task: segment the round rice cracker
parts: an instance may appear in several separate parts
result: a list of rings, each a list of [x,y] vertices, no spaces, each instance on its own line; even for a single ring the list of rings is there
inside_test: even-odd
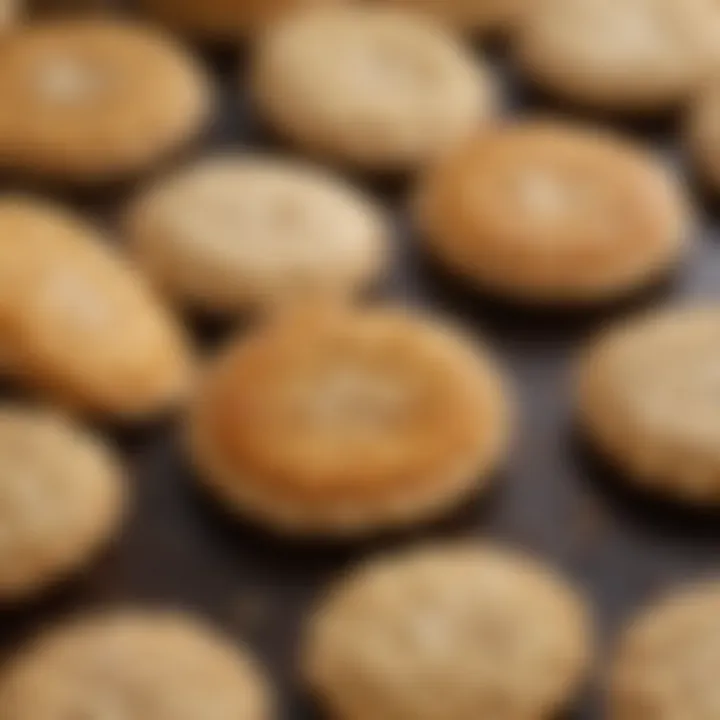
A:
[[[501,375],[485,352],[446,324],[386,308],[315,307],[281,314],[246,338],[230,344],[217,360],[198,393],[190,418],[190,450],[201,483],[229,508],[276,531],[308,535],[352,537],[430,520],[445,513],[472,493],[483,490],[508,451],[512,411]]]
[[[676,308],[644,314],[605,331],[584,353],[579,368],[577,399],[580,423],[594,445],[625,473],[629,482],[665,496],[704,506],[720,506],[720,409],[716,401],[720,378],[717,359],[720,352],[720,306]]]
[[[194,379],[195,361],[188,336],[146,284],[139,272],[120,255],[102,233],[75,214],[56,205],[24,196],[7,196],[0,200],[0,370],[8,377],[75,412],[122,421],[145,420],[175,408],[186,398]]]
[[[39,22],[5,38],[0,55],[0,91],[5,99],[0,110],[0,166],[28,174],[76,183],[105,182],[140,174],[174,154],[196,137],[208,120],[212,103],[209,80],[193,58],[169,37],[140,25],[115,19],[88,18]]]
[[[268,720],[272,717],[270,694],[265,678],[251,657],[193,617],[176,612],[156,610],[124,610],[77,619],[42,634],[13,660],[0,680],[0,704],[3,709],[3,720],[65,720],[69,718],[130,717],[139,720]]]
[[[497,103],[493,78],[483,63],[449,31],[415,14],[372,6],[325,8],[297,14],[273,26],[258,43],[251,72],[251,83],[260,112],[277,132],[305,152],[331,162],[368,172],[391,173],[411,171],[433,159],[495,115]]]
[[[644,288],[666,276],[678,265],[688,245],[695,218],[683,185],[660,161],[638,147],[607,132],[555,121],[528,120],[478,133],[430,169],[419,184],[414,201],[416,225],[431,256],[456,273],[485,290],[519,301],[551,305],[582,305],[613,300]]]
[[[104,443],[63,416],[51,411],[6,405],[0,407],[0,515],[3,520],[0,529],[0,604],[15,604],[35,596],[53,585],[87,566],[118,531],[126,503],[123,472],[118,460]]]
[[[161,290],[185,305],[212,313],[235,313],[264,309],[312,295],[349,297],[367,290],[381,276],[389,258],[388,242],[391,234],[389,218],[370,198],[335,176],[311,165],[264,156],[234,155],[205,160],[163,180],[144,193],[129,208],[126,225],[131,252],[138,263]]]
[[[715,672],[720,662],[720,582],[706,581],[673,592],[642,612],[629,627],[621,639],[611,673],[610,720],[674,720],[681,717],[685,720],[709,720],[718,716],[720,701]]]
[[[543,89],[569,101],[607,112],[644,113],[661,111],[685,102],[720,59],[720,6],[712,0],[542,0],[523,14],[514,39],[516,60],[529,79]]]
[[[580,688],[590,665],[592,634],[589,614],[582,599],[555,572],[518,553],[488,544],[427,546],[370,561],[336,584],[319,604],[307,627],[301,653],[301,670],[310,689],[334,720],[358,720],[362,718],[409,718],[413,720],[550,718],[570,703]]]

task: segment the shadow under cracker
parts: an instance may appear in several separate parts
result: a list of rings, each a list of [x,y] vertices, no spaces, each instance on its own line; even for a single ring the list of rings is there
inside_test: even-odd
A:
[[[576,423],[572,430],[571,445],[571,459],[580,469],[579,476],[589,484],[596,493],[600,495],[631,522],[642,527],[653,535],[689,540],[720,540],[720,507],[715,508],[689,504],[639,487],[609,460],[598,451]]]

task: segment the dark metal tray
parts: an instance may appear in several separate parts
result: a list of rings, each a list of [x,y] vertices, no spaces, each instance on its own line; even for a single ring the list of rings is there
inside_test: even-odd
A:
[[[415,246],[404,211],[408,184],[400,180],[373,181],[360,178],[397,216],[397,261],[386,294],[399,302],[427,305],[450,313],[490,339],[514,378],[522,405],[522,422],[512,458],[490,497],[469,505],[438,525],[384,540],[332,547],[284,542],[225,517],[196,491],[172,423],[128,431],[107,430],[121,447],[130,469],[135,498],[133,511],[118,542],[88,573],[68,583],[31,607],[0,611],[0,652],[5,655],[44,624],[93,608],[139,603],[163,604],[204,613],[235,637],[248,643],[269,668],[281,699],[281,718],[316,718],[312,705],[296,686],[294,665],[296,633],[316,592],[352,562],[390,544],[404,544],[431,537],[488,536],[529,548],[564,570],[584,588],[595,603],[602,644],[607,646],[625,619],[661,588],[720,568],[720,515],[704,516],[633,495],[578,439],[572,419],[572,360],[581,343],[600,326],[640,305],[671,303],[689,296],[720,296],[720,249],[717,236],[720,218],[717,205],[704,203],[704,230],[687,267],[670,283],[624,305],[573,313],[516,308],[476,294],[434,270]],[[217,149],[279,148],[262,130],[248,99],[239,92],[237,56],[229,51],[203,52],[219,83],[222,102],[208,145]],[[569,114],[523,88],[507,67],[502,47],[488,49],[506,80],[511,113],[536,110]],[[81,197],[55,194],[111,224],[134,188],[132,184],[109,192],[86,193]],[[676,163],[679,118],[667,118],[652,124],[622,125],[619,129],[654,145]],[[592,686],[567,717],[573,720],[600,719],[603,691]],[[197,334],[208,348],[229,330],[197,322]]]

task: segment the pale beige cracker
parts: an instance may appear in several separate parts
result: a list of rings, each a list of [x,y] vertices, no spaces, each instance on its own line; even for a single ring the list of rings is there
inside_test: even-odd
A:
[[[31,597],[84,568],[113,537],[118,529],[125,505],[124,473],[114,453],[100,440],[57,413],[6,404],[0,407],[0,604],[16,604]]]
[[[720,714],[720,689],[717,682],[717,669],[720,665],[720,582],[705,582],[675,591],[642,612],[622,637],[612,669],[611,698],[608,720],[715,720]]]
[[[508,451],[512,412],[505,384],[493,361],[483,349],[446,324],[389,308],[360,309],[334,306],[284,312],[245,337],[231,343],[214,363],[199,391],[190,416],[190,448],[201,482],[228,507],[278,531],[327,535],[360,534],[418,522],[441,515],[473,493],[484,489]]]
[[[638,486],[669,496],[701,504],[720,504],[720,364],[720,307],[708,305],[700,307],[691,306],[648,313],[610,328],[586,349],[580,364],[577,397],[579,419],[590,440]]]
[[[208,79],[194,58],[172,39],[157,31],[124,21],[100,18],[36,22],[4,39],[0,57],[0,94],[4,99],[0,107],[0,166],[34,175],[49,176],[55,180],[85,182],[104,181],[137,174],[170,157],[196,137],[207,121],[212,102]]]
[[[131,420],[162,412],[178,404],[189,391],[193,376],[193,354],[185,332],[146,284],[140,273],[122,257],[103,234],[73,213],[47,202],[19,196],[6,196],[0,200],[0,343],[3,373],[73,409],[103,416]]]
[[[661,161],[649,152],[609,132],[557,121],[527,120],[477,133],[429,170],[421,182],[415,197],[416,225],[430,254],[450,269],[483,288],[522,301],[555,304],[577,304],[602,301],[628,294],[669,274],[677,266],[688,247],[694,218],[684,186]]]
[[[592,642],[591,620],[582,598],[554,571],[514,551],[483,544],[429,546],[368,562],[332,588],[309,621],[301,651],[302,672],[308,685],[332,720],[360,720],[364,718],[396,718],[406,720],[479,720],[518,720],[553,717],[575,697],[589,668]]]
[[[66,720],[72,718],[94,718],[146,720],[270,720],[272,716],[270,693],[266,681],[254,660],[244,651],[220,636],[200,621],[180,613],[156,610],[124,610],[77,620],[42,634],[14,659],[0,678],[0,703],[4,720]]]
[[[542,0],[524,14],[515,38],[516,59],[528,77],[539,86],[567,100],[603,110],[635,113],[657,111],[685,102],[720,57],[720,7],[714,0],[556,0]]]
[[[384,212],[368,197],[339,178],[316,167],[299,162],[258,155],[236,155],[207,159],[157,183],[132,203],[126,218],[127,237],[133,256],[159,288],[186,305],[212,312],[238,312],[265,308],[311,295],[351,296],[369,288],[380,277],[389,256],[390,223]]]
[[[301,149],[325,159],[371,171],[396,172],[411,170],[444,152],[495,114],[496,102],[494,83],[488,69],[458,37],[419,16],[388,8],[358,6],[320,9],[297,14],[273,26],[258,43],[250,78],[259,110],[274,129]]]

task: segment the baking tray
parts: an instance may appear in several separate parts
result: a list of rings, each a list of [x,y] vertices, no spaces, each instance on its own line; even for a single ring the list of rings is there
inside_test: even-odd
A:
[[[687,267],[668,283],[624,304],[580,312],[543,311],[514,307],[480,295],[434,269],[419,251],[406,216],[407,182],[399,179],[374,180],[356,178],[394,212],[397,227],[395,268],[383,293],[401,303],[426,306],[448,312],[491,341],[517,385],[523,415],[512,457],[489,497],[470,503],[439,524],[373,542],[327,546],[281,540],[229,518],[196,491],[172,421],[134,430],[105,429],[121,448],[130,471],[135,504],[121,537],[89,572],[69,582],[30,607],[0,611],[0,655],[5,656],[41,626],[90,609],[145,603],[184,608],[204,614],[231,635],[249,644],[267,666],[280,696],[280,717],[295,720],[319,717],[296,684],[295,662],[297,633],[316,593],[346,567],[373,552],[426,539],[475,536],[495,538],[531,550],[567,572],[593,599],[604,649],[628,617],[662,588],[720,569],[720,515],[705,515],[665,505],[627,491],[619,478],[584,446],[573,425],[571,382],[573,359],[582,342],[602,325],[641,306],[675,303],[690,296],[720,297],[720,218],[717,204],[703,201],[703,229]],[[217,79],[222,103],[204,149],[282,149],[263,130],[248,98],[239,91],[237,53],[203,49],[202,54]],[[578,116],[526,89],[512,74],[503,47],[477,48],[495,63],[506,84],[509,115],[536,111]],[[131,184],[108,191],[53,194],[111,225],[135,187]],[[678,118],[669,117],[653,123],[625,124],[618,128],[663,151],[669,162],[678,164]],[[599,720],[603,715],[600,673],[568,715],[568,720]],[[204,346],[210,348],[230,329],[194,319],[194,327]]]

